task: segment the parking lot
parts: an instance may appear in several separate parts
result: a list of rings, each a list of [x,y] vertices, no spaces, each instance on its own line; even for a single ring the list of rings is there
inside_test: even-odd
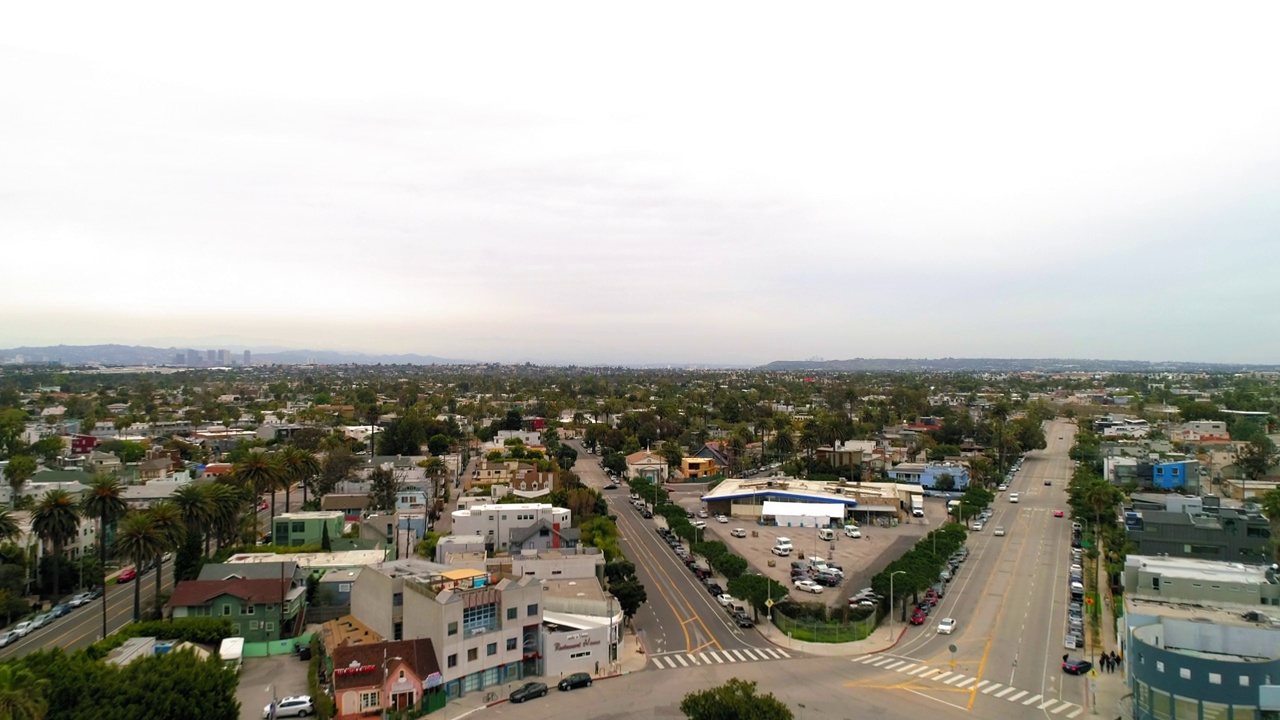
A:
[[[237,695],[241,705],[241,720],[256,720],[261,718],[264,706],[271,702],[274,693],[277,698],[309,694],[307,683],[308,663],[299,660],[297,656],[291,654],[261,658],[244,658]]]
[[[843,567],[845,579],[838,587],[824,587],[822,594],[812,595],[794,590],[791,597],[806,602],[821,601],[836,607],[856,591],[870,584],[870,578],[890,562],[904,553],[922,537],[946,520],[945,501],[931,498],[925,502],[926,517],[922,519],[906,516],[895,528],[863,524],[859,526],[862,535],[860,539],[849,538],[837,528],[834,541],[820,541],[816,528],[782,527],[757,525],[754,520],[729,518],[729,523],[718,523],[714,517],[706,518],[706,539],[719,540],[747,560],[753,570],[771,578],[788,588],[794,587],[790,577],[791,562],[815,555],[832,560]],[[791,538],[794,548],[790,556],[782,557],[773,554],[771,550],[779,537]],[[701,507],[696,498],[677,498],[687,510],[698,511]],[[742,528],[748,537],[736,538],[729,533],[736,528]]]

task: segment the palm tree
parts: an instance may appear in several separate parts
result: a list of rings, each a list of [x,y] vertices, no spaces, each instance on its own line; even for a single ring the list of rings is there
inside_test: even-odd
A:
[[[37,463],[33,457],[25,455],[16,455],[10,458],[4,469],[5,477],[12,490],[11,498],[14,509],[15,508],[21,489],[28,479],[34,475],[37,469]]]
[[[7,720],[41,720],[45,717],[48,707],[45,693],[50,681],[38,677],[25,668],[15,663],[0,664],[0,718]]]
[[[66,543],[75,539],[79,530],[79,511],[74,498],[65,490],[60,488],[47,491],[37,506],[33,516],[33,530],[42,540],[52,545],[53,571],[53,598],[60,598],[60,568],[63,549]]]
[[[161,600],[163,561],[164,553],[179,548],[184,541],[187,531],[185,520],[179,506],[171,501],[162,500],[153,504],[147,511],[165,542],[165,546],[156,564],[156,590],[155,597],[157,618],[161,618]]]
[[[19,536],[21,531],[17,522],[9,511],[5,509],[0,509],[0,542],[15,540]]]
[[[778,453],[778,460],[781,461],[794,450],[794,439],[790,428],[779,428],[775,433],[773,444]]]
[[[261,450],[252,450],[244,461],[234,465],[232,473],[235,480],[252,492],[255,499],[265,492],[271,491],[271,514],[273,519],[276,514],[274,489],[278,486],[279,479],[282,473],[282,468],[276,456]],[[253,511],[255,537],[258,532],[258,512],[255,504]]]
[[[127,512],[127,505],[122,497],[123,487],[115,477],[104,473],[95,473],[90,483],[88,492],[81,501],[81,508],[85,515],[97,519],[97,542],[99,551],[100,569],[105,571],[106,561],[107,528],[109,523],[113,523]],[[107,594],[104,589],[102,596],[102,609],[103,637],[107,636]]]
[[[245,497],[240,489],[226,484],[216,483],[209,486],[207,491],[209,495],[211,519],[209,526],[212,536],[217,538],[219,548],[225,547],[228,543],[235,542],[239,534],[240,520],[245,504]],[[254,513],[255,519],[257,515],[255,506]]]
[[[321,468],[320,463],[315,454],[307,450],[292,445],[285,448],[280,455],[280,462],[284,472],[285,479],[285,512],[289,513],[290,505],[289,486],[296,482],[301,484],[303,492],[303,505],[307,503],[307,487],[312,478],[319,474]]]
[[[211,535],[210,529],[213,522],[213,508],[211,495],[209,490],[213,485],[204,485],[186,484],[176,490],[172,496],[173,502],[178,506],[188,533],[203,540],[205,545],[204,552],[208,554],[208,540]]]
[[[139,571],[147,564],[163,555],[167,540],[149,513],[136,513],[128,516],[121,522],[114,543],[115,556],[129,560]],[[140,588],[142,581],[140,577],[134,580],[134,600],[133,619],[136,623],[140,617]]]

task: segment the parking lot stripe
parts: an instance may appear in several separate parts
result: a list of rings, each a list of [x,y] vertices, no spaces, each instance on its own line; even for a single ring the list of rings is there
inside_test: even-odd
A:
[[[983,694],[988,694],[997,689],[1003,687],[1000,683],[995,683],[982,690]]]
[[[1070,713],[1065,717],[1070,718],[1074,718],[1083,712],[1083,706]]]
[[[930,670],[929,666],[921,666],[909,673],[909,674],[913,676],[917,676]]]
[[[1011,702],[1015,702],[1028,694],[1028,691],[1021,691],[1007,698]]]
[[[677,655],[673,657],[684,667],[689,667],[690,664],[685,660],[683,656]]]
[[[1037,694],[1023,701],[1022,703],[1024,706],[1028,706],[1042,699],[1042,695]]]
[[[1005,697],[1004,696],[1015,690],[1015,688],[1011,687],[1007,687],[994,695],[999,698]]]
[[[956,676],[948,680],[944,683],[948,685],[953,685],[958,682],[962,680],[966,679],[965,676],[957,674]]]
[[[1062,705],[1050,711],[1052,714],[1056,714],[1060,713],[1066,709],[1074,706],[1074,704],[1069,702],[1063,702]]]

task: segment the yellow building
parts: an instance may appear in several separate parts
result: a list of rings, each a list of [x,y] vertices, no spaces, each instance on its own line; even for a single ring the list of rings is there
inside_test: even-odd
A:
[[[712,459],[697,457],[683,457],[681,465],[682,473],[685,479],[690,480],[712,477],[720,474],[720,470],[716,462]]]

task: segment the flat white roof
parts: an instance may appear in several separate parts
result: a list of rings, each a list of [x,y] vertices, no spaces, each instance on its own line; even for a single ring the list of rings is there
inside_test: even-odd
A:
[[[767,516],[799,516],[837,518],[843,518],[845,514],[844,505],[836,503],[813,503],[772,501],[766,500],[763,504],[762,513]]]

